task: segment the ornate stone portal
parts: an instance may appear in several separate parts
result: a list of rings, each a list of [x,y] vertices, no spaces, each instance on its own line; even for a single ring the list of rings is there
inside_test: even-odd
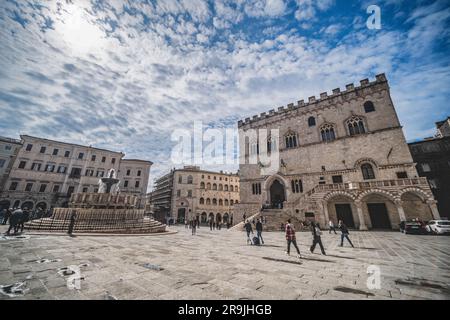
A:
[[[128,194],[121,194],[118,187],[120,181],[116,177],[115,169],[109,169],[107,176],[99,180],[99,193],[75,193],[70,196],[69,208],[54,208],[51,218],[44,218],[31,221],[24,225],[26,229],[39,231],[62,232],[67,232],[72,217],[75,215],[74,233],[103,233],[126,234],[134,234],[157,233],[166,231],[166,225],[147,217],[144,217],[144,209],[136,209],[137,196]]]

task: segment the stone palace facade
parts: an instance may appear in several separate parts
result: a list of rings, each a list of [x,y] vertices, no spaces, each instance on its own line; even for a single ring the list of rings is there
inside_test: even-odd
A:
[[[136,208],[144,208],[150,169],[152,162],[148,161],[131,159],[123,159],[125,153],[47,139],[21,134],[20,147],[11,160],[11,166],[0,190],[0,209],[8,207],[19,207],[33,209],[41,208],[45,210],[55,207],[67,207],[70,198],[73,193],[94,193],[98,191],[100,178],[105,176],[109,169],[114,169],[118,174],[121,192],[137,196]]]
[[[239,178],[237,174],[202,170],[196,166],[186,166],[181,169],[176,169],[156,180],[156,186],[148,198],[154,217],[159,220],[172,218],[175,221],[182,223],[186,220],[197,219],[204,225],[211,219],[217,222],[225,223],[230,222],[233,215],[233,208],[239,201]]]
[[[374,81],[362,80],[359,86],[348,84],[345,91],[334,89],[330,95],[325,92],[320,94],[320,98],[310,97],[308,102],[301,101],[238,122],[240,140],[246,143],[240,147],[246,159],[253,153],[259,153],[261,144],[267,144],[268,149],[276,147],[279,151],[280,164],[277,172],[269,175],[262,174],[263,164],[241,163],[239,169],[241,202],[235,209],[241,216],[244,212],[249,216],[258,212],[265,205],[275,211],[301,221],[313,219],[325,226],[331,218],[336,224],[341,218],[350,227],[362,230],[373,229],[397,229],[400,221],[413,218],[428,220],[439,217],[436,203],[426,178],[419,178],[391,98],[388,82],[384,74],[379,74]],[[250,129],[280,129],[278,142],[270,137],[265,141],[245,139]]]

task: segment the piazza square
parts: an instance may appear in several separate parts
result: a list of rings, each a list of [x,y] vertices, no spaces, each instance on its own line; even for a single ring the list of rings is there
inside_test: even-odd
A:
[[[346,243],[339,248],[339,235],[324,233],[323,240],[327,254],[323,256],[320,251],[310,254],[311,236],[309,232],[296,232],[302,259],[285,254],[284,232],[263,232],[265,244],[261,246],[246,245],[246,233],[232,230],[211,230],[207,227],[200,227],[195,236],[183,226],[169,227],[171,234],[143,236],[77,236],[73,238],[63,235],[44,235],[24,234],[24,238],[0,238],[0,280],[1,284],[25,283],[21,288],[24,293],[11,297],[1,293],[0,299],[32,299],[159,300],[179,299],[184,300],[261,300],[284,299],[288,300],[321,299],[345,300],[360,299],[404,300],[417,299],[446,300],[450,298],[448,252],[449,238],[403,234],[390,232],[351,232],[350,236],[356,248],[352,248]],[[58,270],[71,265],[85,265],[81,270],[80,289],[68,289],[67,276],[59,275]],[[367,285],[367,269],[371,264],[380,267],[381,282],[379,289],[369,289]],[[45,258],[49,261],[37,263]]]

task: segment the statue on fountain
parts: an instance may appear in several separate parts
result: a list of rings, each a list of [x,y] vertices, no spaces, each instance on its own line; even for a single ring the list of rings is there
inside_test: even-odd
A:
[[[120,192],[119,188],[119,184],[120,180],[118,179],[117,179],[115,170],[111,168],[108,172],[106,177],[104,177],[100,178],[99,183],[98,181],[99,187],[98,193],[106,193],[117,194]]]

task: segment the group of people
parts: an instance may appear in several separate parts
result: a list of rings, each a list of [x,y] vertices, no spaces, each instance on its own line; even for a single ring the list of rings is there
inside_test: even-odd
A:
[[[290,219],[289,218],[283,226],[287,243],[287,247],[286,254],[290,256],[290,249],[292,244],[296,250],[299,258],[301,258],[301,254],[297,244],[296,239],[295,228]],[[262,237],[263,224],[261,222],[258,218],[256,224],[256,229],[257,235],[252,240],[250,236],[252,234],[253,236],[253,230],[252,225],[249,220],[246,220],[244,227],[247,235],[247,244],[264,244],[264,241]],[[319,246],[322,254],[326,255],[325,249],[323,245],[321,237],[322,235],[322,231],[318,222],[312,221],[310,223],[310,228],[312,235],[312,244],[310,247],[310,252],[313,253],[317,245]],[[341,219],[338,224],[338,228],[341,232],[341,239],[340,246],[342,247],[344,243],[345,238],[353,248],[354,246],[349,237],[349,232],[348,228]],[[329,233],[331,234],[332,230],[337,235],[335,224],[330,219],[329,224]]]
[[[2,224],[5,225],[9,222],[9,227],[5,234],[10,235],[12,230],[16,235],[19,231],[23,232],[25,223],[30,220],[31,211],[27,208],[26,207],[22,209],[19,209],[21,208],[15,209],[9,208],[4,211]]]
[[[190,228],[192,232],[192,236],[196,234],[196,230],[200,227],[200,223],[199,219],[193,219],[187,220],[186,218],[185,223],[185,227],[186,229]],[[211,231],[216,230],[221,230],[223,226],[224,223],[220,221],[216,221],[213,219],[209,219],[208,223]],[[226,222],[226,228],[228,229],[232,226],[232,222]]]

